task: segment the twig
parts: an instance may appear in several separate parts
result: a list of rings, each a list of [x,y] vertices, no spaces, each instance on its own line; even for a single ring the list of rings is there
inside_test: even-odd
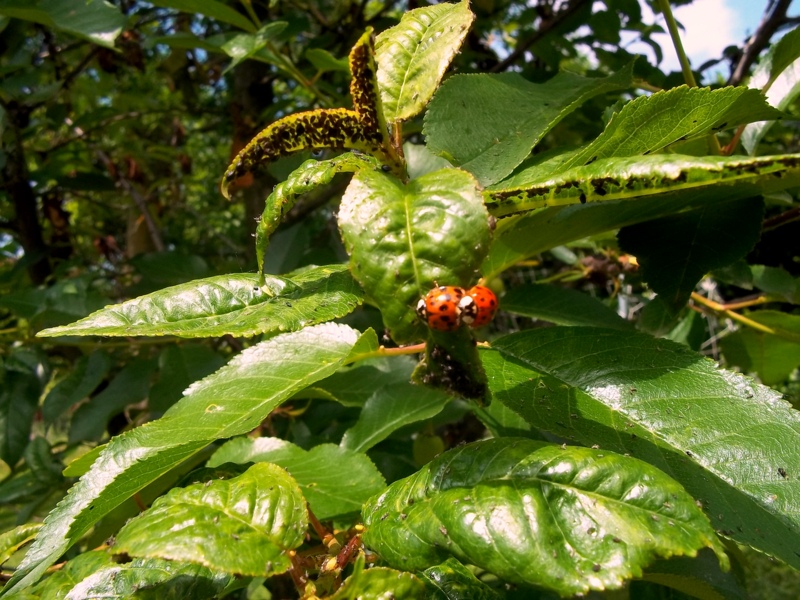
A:
[[[756,31],[745,44],[742,55],[728,81],[728,85],[738,85],[743,81],[752,65],[757,59],[762,50],[768,45],[770,40],[779,27],[787,21],[786,13],[792,0],[773,0],[766,8],[763,18]]]
[[[145,199],[131,183],[131,182],[116,170],[108,154],[101,150],[96,150],[96,154],[110,172],[117,172],[116,179],[119,184],[131,197],[144,218],[149,233],[155,247],[158,252],[164,252],[166,247],[149,210]]]
[[[702,306],[714,312],[736,321],[746,326],[761,332],[773,335],[779,335],[777,331],[772,328],[752,320],[732,310],[726,309],[725,305],[720,304],[704,297],[696,292],[692,292],[691,299]]]
[[[550,19],[541,23],[539,29],[526,39],[518,44],[516,48],[504,59],[495,65],[489,72],[498,72],[503,71],[523,56],[526,51],[559,25],[589,2],[587,0],[571,0],[566,6],[557,13]]]
[[[764,220],[762,224],[762,233],[776,229],[781,226],[795,221],[800,220],[800,206],[793,208],[773,217]]]

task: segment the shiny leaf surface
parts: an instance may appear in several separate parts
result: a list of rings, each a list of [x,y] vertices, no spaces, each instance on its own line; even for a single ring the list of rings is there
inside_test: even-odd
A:
[[[259,276],[252,274],[237,274],[212,277],[168,288],[105,308],[73,324],[41,331],[40,336],[81,335],[128,336],[137,335],[172,335],[183,337],[251,336],[261,333],[272,335],[331,320],[349,313],[361,302],[362,292],[342,264],[306,269],[288,277],[267,276],[264,285],[259,286]]]
[[[381,309],[384,321],[395,341],[402,342],[423,339],[428,328],[420,322],[415,312],[416,304],[437,282],[441,285],[467,285],[475,282],[477,269],[489,249],[490,234],[488,216],[474,178],[466,172],[455,169],[445,169],[423,176],[404,185],[397,179],[379,172],[361,171],[355,175],[343,197],[339,215],[339,226],[350,257],[351,271],[364,289],[369,300]]]
[[[502,438],[468,444],[439,456],[416,474],[392,484],[386,492],[368,502],[363,511],[367,527],[363,540],[393,567],[410,570],[426,568],[451,556],[489,571],[507,581],[543,586],[565,595],[620,587],[627,578],[640,575],[644,567],[656,558],[677,555],[694,556],[700,548],[711,547],[727,566],[727,558],[712,528],[692,498],[682,487],[657,469],[633,458],[585,448],[555,446],[518,438]]]
[[[641,334],[586,327],[527,331],[494,341],[492,351],[482,352],[494,400],[506,405],[535,427],[587,445],[596,445],[648,461],[681,483],[702,505],[717,530],[741,543],[752,545],[795,566],[800,566],[797,549],[800,545],[800,479],[791,470],[800,463],[800,451],[796,443],[800,429],[800,414],[775,392],[743,376],[719,369],[714,363],[679,344]]]
[[[213,440],[245,434],[257,426],[275,407],[298,391],[335,372],[347,358],[359,339],[358,332],[344,325],[325,324],[281,335],[247,349],[216,373],[197,382],[186,391],[185,396],[160,419],[117,436],[108,443],[87,474],[83,476],[46,520],[44,527],[4,592],[32,583],[75,542],[103,517],[136,492],[196,453]]]
[[[466,0],[455,4],[444,3],[418,8],[405,13],[402,17],[399,24],[381,33],[377,38],[375,48],[378,67],[377,76],[386,117],[389,122],[406,120],[420,113],[433,95],[446,70],[462,43],[474,18]]]
[[[200,564],[217,571],[246,576],[267,576],[284,572],[292,566],[287,551],[298,547],[302,543],[308,523],[305,500],[296,482],[286,471],[273,464],[258,463],[239,476],[229,480],[215,480],[174,489],[157,500],[152,507],[127,523],[117,535],[113,551],[135,557],[160,558]]]

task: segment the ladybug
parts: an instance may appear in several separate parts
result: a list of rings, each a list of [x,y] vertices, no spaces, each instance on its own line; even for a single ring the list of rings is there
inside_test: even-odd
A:
[[[498,306],[497,297],[488,287],[477,285],[469,289],[461,302],[468,298],[472,299],[472,303],[468,303],[470,308],[463,308],[460,316],[462,322],[473,328],[481,327],[489,323],[493,318]]]
[[[465,310],[472,312],[473,299],[467,294],[463,288],[455,286],[438,286],[431,290],[425,297],[420,299],[417,305],[416,311],[419,317],[426,322],[431,329],[442,331],[456,331],[462,324],[462,316]]]

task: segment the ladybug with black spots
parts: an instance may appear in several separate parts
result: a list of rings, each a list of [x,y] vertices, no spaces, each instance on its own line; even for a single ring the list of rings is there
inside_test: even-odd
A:
[[[455,286],[438,286],[433,289],[423,298],[419,300],[416,310],[419,317],[428,324],[430,328],[439,331],[454,331],[465,325],[475,328],[484,326],[492,320],[498,304],[495,294],[489,288],[477,285],[468,290]]]
[[[461,318],[463,322],[473,328],[479,328],[489,323],[493,319],[498,306],[497,298],[492,290],[484,286],[476,285],[469,289],[466,297],[472,298],[472,309],[470,313],[462,312]]]
[[[428,324],[430,328],[439,331],[455,331],[461,326],[462,302],[464,298],[472,301],[463,288],[455,286],[437,286],[418,302],[416,310],[419,317]]]

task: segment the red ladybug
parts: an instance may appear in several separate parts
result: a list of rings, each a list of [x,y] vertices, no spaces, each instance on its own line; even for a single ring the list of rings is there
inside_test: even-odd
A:
[[[474,302],[471,297],[467,295],[463,288],[454,286],[438,286],[430,291],[426,296],[419,301],[416,310],[419,317],[426,322],[431,329],[442,331],[456,331],[462,324],[462,315],[465,309],[471,311],[471,307]]]
[[[470,310],[462,309],[461,318],[462,322],[473,328],[481,327],[489,323],[493,318],[498,306],[497,297],[489,288],[477,284],[468,290],[462,302],[467,298],[473,299]]]

